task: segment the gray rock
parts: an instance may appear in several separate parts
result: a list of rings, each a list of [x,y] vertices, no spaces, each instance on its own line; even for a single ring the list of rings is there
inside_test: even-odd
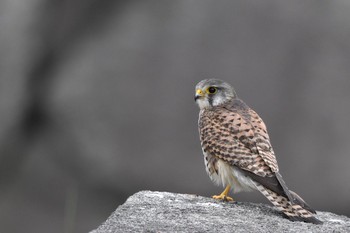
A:
[[[164,192],[141,191],[128,198],[124,204],[118,207],[114,213],[99,227],[90,233],[135,232],[299,232],[350,232],[350,219],[345,216],[341,216],[328,212],[318,212],[318,218],[325,223],[322,225],[316,225],[308,223],[298,222],[292,222],[282,216],[283,215],[273,208],[264,204],[246,203],[242,202],[232,203],[217,201],[211,198],[190,194],[180,194]]]

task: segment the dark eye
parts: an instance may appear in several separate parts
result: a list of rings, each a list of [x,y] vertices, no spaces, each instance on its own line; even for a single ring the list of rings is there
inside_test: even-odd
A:
[[[211,94],[215,94],[217,92],[217,88],[215,87],[209,87],[207,90],[208,93]]]

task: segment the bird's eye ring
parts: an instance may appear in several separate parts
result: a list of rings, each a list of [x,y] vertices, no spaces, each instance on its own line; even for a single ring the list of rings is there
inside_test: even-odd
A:
[[[206,91],[207,91],[208,94],[215,94],[217,92],[217,88],[215,87],[211,87],[213,86],[209,87],[208,87]]]

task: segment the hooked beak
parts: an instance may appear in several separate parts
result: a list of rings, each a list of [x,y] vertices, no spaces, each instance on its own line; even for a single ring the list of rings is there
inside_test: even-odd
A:
[[[196,101],[198,100],[196,99],[202,98],[204,95],[203,91],[201,89],[197,89],[196,92],[194,99]]]

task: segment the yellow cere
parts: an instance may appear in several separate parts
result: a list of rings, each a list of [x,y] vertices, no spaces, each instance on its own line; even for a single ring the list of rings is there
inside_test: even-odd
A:
[[[196,92],[197,95],[203,95],[203,91],[201,89],[197,89]]]

